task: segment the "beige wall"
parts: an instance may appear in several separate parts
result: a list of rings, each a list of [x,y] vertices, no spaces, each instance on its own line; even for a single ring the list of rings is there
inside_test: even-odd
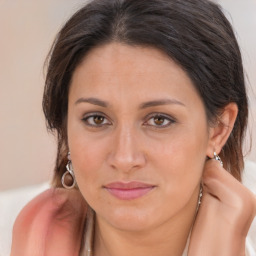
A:
[[[47,134],[41,108],[41,104],[43,88],[43,63],[55,35],[61,24],[85,1],[73,0],[4,0],[0,1],[0,132],[0,190],[38,183],[46,180],[51,177],[55,156],[55,142],[53,137]]]
[[[79,8],[84,1],[80,0],[51,0],[38,1],[28,0],[0,0],[0,190],[38,183],[51,178],[55,155],[55,142],[53,137],[46,132],[41,106],[43,86],[43,62],[56,32],[69,15]],[[231,14],[238,34],[245,60],[245,67],[251,83],[250,96],[252,113],[251,111],[250,127],[252,125],[252,116],[256,117],[256,93],[252,93],[252,88],[256,92],[256,34],[252,31],[256,31],[256,0],[221,0],[223,5]],[[255,144],[249,157],[256,161],[256,147]],[[254,145],[256,141],[256,130],[253,134]],[[256,125],[254,119],[254,130]]]

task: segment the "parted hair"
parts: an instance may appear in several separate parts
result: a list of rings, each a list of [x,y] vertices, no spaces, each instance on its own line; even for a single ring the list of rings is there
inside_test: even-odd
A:
[[[154,47],[162,51],[178,64],[190,78],[204,104],[209,125],[215,123],[226,105],[232,102],[237,104],[239,112],[232,131],[220,154],[226,169],[236,178],[240,180],[244,164],[243,159],[242,145],[248,117],[248,105],[244,77],[241,55],[239,47],[231,25],[223,13],[221,7],[212,1],[206,0],[94,0],[89,2],[74,14],[66,23],[58,33],[47,59],[47,71],[43,99],[43,107],[48,129],[57,135],[58,144],[56,162],[52,184],[56,187],[61,186],[61,177],[66,170],[68,148],[67,143],[67,114],[69,86],[75,69],[86,56],[89,51],[95,47],[113,42],[117,42],[133,46],[144,46]]]

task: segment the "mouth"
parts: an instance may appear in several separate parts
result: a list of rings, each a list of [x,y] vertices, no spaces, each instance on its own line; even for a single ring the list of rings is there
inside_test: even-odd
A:
[[[110,194],[117,198],[121,200],[133,200],[141,197],[145,195],[155,188],[156,187],[155,185],[139,182],[134,182],[136,181],[132,182],[127,182],[129,183],[121,182],[114,182],[103,186]]]

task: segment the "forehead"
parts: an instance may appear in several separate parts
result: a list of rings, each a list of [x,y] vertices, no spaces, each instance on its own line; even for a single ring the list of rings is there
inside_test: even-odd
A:
[[[178,64],[176,64],[169,56],[157,49],[149,47],[134,46],[130,46],[118,43],[110,43],[93,49],[89,52],[81,63],[76,69],[73,75],[70,91],[70,100],[75,100],[75,98],[84,96],[101,97],[107,97],[112,100],[125,100],[133,98],[133,100],[145,98],[149,100],[152,98],[161,98],[167,95],[174,97],[181,101],[193,100],[200,100],[191,80]]]

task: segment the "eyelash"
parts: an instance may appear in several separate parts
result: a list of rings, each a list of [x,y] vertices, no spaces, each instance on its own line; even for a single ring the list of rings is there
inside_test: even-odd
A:
[[[146,117],[147,121],[143,123],[143,125],[147,125],[152,127],[153,128],[158,129],[162,129],[170,126],[171,124],[176,123],[176,120],[173,118],[167,115],[160,113],[152,113]],[[111,122],[107,121],[107,123],[99,124],[90,124],[88,120],[90,120],[90,118],[94,119],[95,117],[102,118],[103,118],[104,121],[107,120],[107,119],[104,114],[100,113],[91,113],[93,114],[89,114],[82,118],[82,121],[86,123],[86,125],[87,125],[94,128],[99,128],[107,125],[111,125]],[[163,119],[165,124],[166,120],[168,123],[163,125],[145,124],[148,122],[152,119],[157,119],[155,118]]]
[[[145,122],[149,122],[152,119],[157,119],[155,118],[163,119],[165,123],[167,121],[168,123],[164,125],[148,125],[156,129],[162,129],[168,127],[172,124],[176,122],[176,120],[168,115],[167,115],[160,113],[153,113],[151,114],[146,117],[147,121]],[[145,124],[144,122],[143,125]]]
[[[91,124],[87,121],[91,118],[94,119],[96,117],[104,118],[104,120],[108,120],[107,119],[104,115],[105,114],[99,113],[91,113],[93,114],[89,114],[83,117],[82,120],[83,121],[87,124],[86,125],[96,128],[102,127],[106,125],[110,125],[112,123],[104,124],[104,123],[99,125],[95,124]]]

